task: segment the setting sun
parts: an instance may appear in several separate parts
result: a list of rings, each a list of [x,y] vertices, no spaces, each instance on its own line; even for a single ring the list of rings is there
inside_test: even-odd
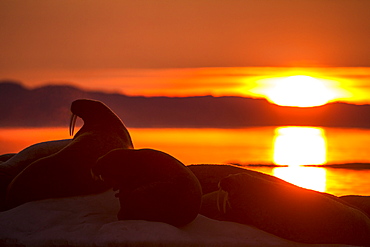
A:
[[[266,94],[269,101],[276,104],[283,106],[310,107],[323,105],[327,103],[334,98],[334,92],[329,88],[325,85],[324,81],[319,79],[308,76],[300,75],[295,75],[297,76],[283,77],[284,78],[270,79],[272,84],[270,88],[266,90]]]

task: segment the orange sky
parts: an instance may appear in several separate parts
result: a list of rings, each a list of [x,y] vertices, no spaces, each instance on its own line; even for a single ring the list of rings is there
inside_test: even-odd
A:
[[[231,68],[226,67],[222,68],[188,68],[166,69],[148,69],[80,70],[28,71],[24,73],[8,74],[6,78],[17,78],[26,86],[32,88],[49,84],[70,84],[86,90],[95,90],[120,93],[135,96],[139,95],[152,96],[193,96],[208,95],[219,96],[232,95],[250,97],[264,97],[265,90],[270,88],[274,78],[284,78],[296,75],[304,75],[324,80],[327,86],[337,92],[336,100],[359,104],[370,104],[370,67],[349,67],[323,68],[312,67],[308,68],[296,67],[292,68],[286,67],[239,67]]]
[[[47,83],[73,83],[84,88],[119,92],[135,95],[169,95],[176,96],[209,94],[216,95],[254,95],[251,90],[256,87],[258,79],[292,73],[295,66],[313,67],[299,72],[331,78],[340,78],[340,86],[345,86],[355,97],[347,100],[357,103],[370,102],[368,90],[370,59],[370,20],[369,16],[370,0],[244,0],[204,0],[198,1],[178,0],[174,1],[156,0],[131,1],[125,0],[58,1],[40,0],[36,1],[2,0],[0,4],[0,55],[0,79],[16,79],[31,87]]]
[[[1,0],[0,5],[1,58],[0,65],[2,71],[25,69],[93,69],[152,68],[207,67],[282,66],[370,66],[370,20],[369,15],[370,1],[366,0],[221,0],[202,0],[198,1],[180,0],[173,1],[159,0],[154,1],[104,0],[77,1],[71,0],[56,1],[44,0],[32,1],[16,0]]]

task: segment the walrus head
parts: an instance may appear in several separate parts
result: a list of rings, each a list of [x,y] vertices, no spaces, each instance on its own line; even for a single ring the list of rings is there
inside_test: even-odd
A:
[[[76,121],[77,117],[83,118],[84,124],[80,131],[84,131],[92,128],[96,128],[96,126],[102,126],[101,130],[102,129],[108,130],[115,127],[119,125],[125,126],[124,125],[120,118],[107,106],[103,103],[99,101],[92,100],[86,99],[79,99],[72,102],[71,107],[72,117],[71,117],[69,129],[70,135],[73,135]],[[122,129],[126,129],[125,127]]]

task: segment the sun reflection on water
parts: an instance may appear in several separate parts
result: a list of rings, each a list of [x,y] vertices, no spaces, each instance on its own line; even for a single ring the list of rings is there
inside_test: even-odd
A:
[[[318,191],[322,192],[326,192],[326,168],[306,167],[302,167],[296,166],[298,167],[279,167],[273,169],[273,175],[286,181],[292,183],[301,187]]]
[[[304,165],[319,165],[327,163],[327,143],[324,130],[320,128],[312,127],[297,127],[280,127],[275,130],[275,136],[273,146],[273,160],[276,165],[288,165],[288,167],[279,167],[273,169],[273,175],[294,184],[298,186],[323,192],[326,190],[326,169],[313,167],[301,167]]]
[[[280,127],[275,130],[273,162],[274,160],[274,164],[281,165],[297,166],[302,165],[317,165],[326,163],[326,140],[324,130],[320,128],[312,127]]]

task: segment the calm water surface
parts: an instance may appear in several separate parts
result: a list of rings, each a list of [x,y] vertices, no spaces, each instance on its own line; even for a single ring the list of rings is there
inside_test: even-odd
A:
[[[298,165],[321,164],[341,164],[358,162],[365,163],[370,163],[370,130],[358,129],[281,127],[259,127],[257,128],[233,129],[137,129],[133,128],[129,129],[136,148],[152,148],[164,151],[174,156],[186,164],[211,164],[234,163],[243,165],[250,164],[260,164],[267,165],[271,164],[288,165],[290,167],[247,167],[274,175],[301,186],[338,195],[355,194],[370,195],[370,169],[363,170],[302,167]],[[0,154],[4,153],[17,152],[28,146],[38,142],[59,139],[69,139],[68,128],[49,128],[33,129],[0,129]]]

